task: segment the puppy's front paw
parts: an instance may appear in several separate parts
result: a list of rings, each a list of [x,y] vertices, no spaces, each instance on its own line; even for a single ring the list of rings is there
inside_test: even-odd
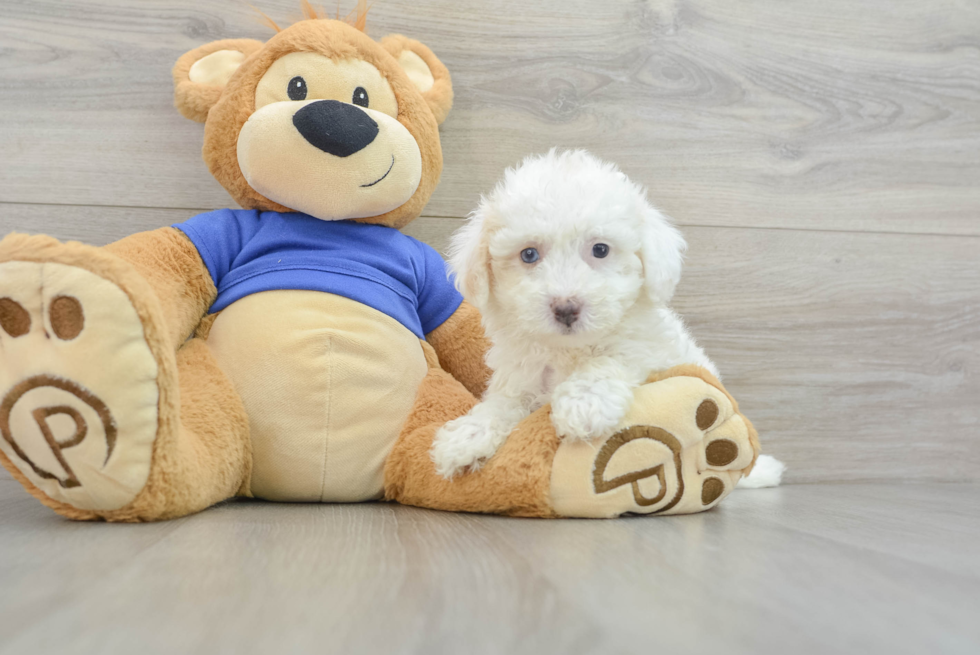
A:
[[[467,415],[450,422],[437,431],[431,450],[431,458],[439,475],[447,479],[464,472],[473,472],[479,469],[496,451],[506,438],[507,433],[488,419]]]
[[[552,401],[552,423],[560,437],[576,439],[588,439],[610,436],[625,414],[633,398],[632,388],[626,383],[616,380],[568,380],[556,387]]]

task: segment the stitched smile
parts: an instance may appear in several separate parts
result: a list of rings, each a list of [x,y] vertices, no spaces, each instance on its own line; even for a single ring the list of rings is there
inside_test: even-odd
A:
[[[371,187],[377,184],[387,177],[392,169],[395,162],[394,155],[392,155],[392,159],[391,164],[385,174],[380,178],[371,183],[362,185],[361,184],[361,188]]]

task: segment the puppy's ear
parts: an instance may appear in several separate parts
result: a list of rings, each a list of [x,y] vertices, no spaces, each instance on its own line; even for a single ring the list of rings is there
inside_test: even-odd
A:
[[[669,302],[681,277],[684,255],[687,245],[683,235],[670,223],[669,219],[645,201],[642,213],[640,257],[643,265],[646,290],[650,298],[657,304],[665,304]]]
[[[180,113],[185,117],[198,122],[205,122],[210,108],[217,102],[230,78],[248,56],[260,49],[264,44],[260,41],[249,39],[230,39],[211,42],[188,52],[179,58],[173,69],[173,75],[175,90],[175,105]]]
[[[489,299],[491,279],[488,225],[489,207],[484,199],[476,211],[472,213],[463,226],[452,237],[449,255],[449,264],[455,274],[457,287],[467,300],[480,311],[484,311]]]

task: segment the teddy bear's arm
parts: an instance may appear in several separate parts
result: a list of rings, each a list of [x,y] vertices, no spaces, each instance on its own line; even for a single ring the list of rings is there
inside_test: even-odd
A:
[[[183,343],[198,325],[217,295],[217,290],[209,272],[192,242],[180,231],[170,226],[159,229],[135,234],[105,246],[105,250],[129,263],[150,285],[155,292],[163,310],[163,316],[168,317],[171,343],[176,347]]]
[[[482,396],[491,373],[484,358],[491,344],[484,334],[479,311],[465,300],[448,320],[427,335],[427,340],[437,353],[441,366],[478,398]]]

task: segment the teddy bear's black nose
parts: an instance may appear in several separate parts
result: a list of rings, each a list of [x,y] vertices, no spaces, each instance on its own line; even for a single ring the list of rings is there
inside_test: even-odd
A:
[[[333,100],[321,100],[306,105],[294,114],[293,123],[302,136],[312,145],[325,152],[338,157],[347,157],[361,150],[373,142],[379,132],[378,124],[365,112],[355,105]]]

